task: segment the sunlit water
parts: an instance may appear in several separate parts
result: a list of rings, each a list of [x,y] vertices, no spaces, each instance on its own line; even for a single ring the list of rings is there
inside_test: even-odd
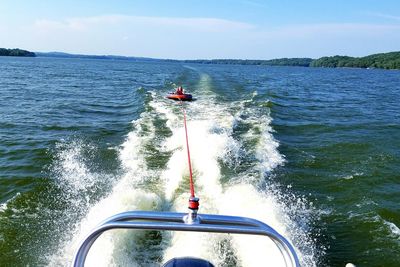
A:
[[[181,104],[165,99],[164,95],[178,85],[186,87],[198,100],[186,104],[189,137],[197,194],[201,200],[200,212],[253,217],[266,222],[291,241],[296,248],[303,266],[343,266],[349,262],[362,266],[397,266],[400,261],[400,140],[400,75],[399,71],[214,65],[98,60],[31,58],[0,58],[0,255],[0,266],[68,266],[78,243],[87,232],[108,216],[130,210],[186,211],[189,187]],[[100,237],[90,251],[87,261],[88,266],[158,266],[172,257],[189,255],[208,259],[218,266],[283,266],[279,253],[270,240],[260,237],[226,235],[115,230]]]

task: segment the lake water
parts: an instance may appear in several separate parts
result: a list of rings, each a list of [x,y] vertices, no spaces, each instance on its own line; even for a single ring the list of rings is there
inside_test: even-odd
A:
[[[197,100],[186,104],[189,137],[197,194],[201,200],[200,212],[254,217],[268,223],[291,241],[297,249],[303,266],[343,266],[349,262],[362,266],[400,266],[400,71],[223,65],[204,65],[158,62],[138,62],[105,60],[1,57],[0,65],[0,266],[68,266],[78,241],[94,226],[112,214],[129,210],[157,210],[186,211],[188,195],[188,171],[186,161],[182,111],[179,103],[165,99],[165,95],[179,85],[183,85]],[[186,233],[137,232],[119,230],[103,235],[95,244],[88,258],[88,266],[156,266],[172,257],[193,253],[187,249],[195,247],[195,255],[209,259],[218,266],[260,266],[261,260],[273,266],[282,264],[276,249],[267,241],[258,237],[245,238],[232,235],[201,235]]]

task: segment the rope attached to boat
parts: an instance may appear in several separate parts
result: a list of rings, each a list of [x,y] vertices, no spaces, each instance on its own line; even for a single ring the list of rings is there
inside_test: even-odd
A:
[[[182,110],[184,118],[184,123],[186,142],[187,154],[188,160],[188,164],[190,176],[190,192],[189,205],[189,209],[196,210],[198,209],[199,205],[199,198],[196,198],[195,195],[194,185],[193,178],[192,168],[191,164],[190,151],[189,146],[187,129],[186,116],[186,111],[184,106],[183,101],[179,101],[182,105]]]

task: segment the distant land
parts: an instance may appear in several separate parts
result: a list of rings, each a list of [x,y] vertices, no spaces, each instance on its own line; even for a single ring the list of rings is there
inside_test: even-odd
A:
[[[224,64],[247,65],[285,66],[317,67],[337,68],[338,67],[369,68],[396,69],[400,69],[400,52],[379,53],[363,57],[335,56],[323,57],[318,59],[306,58],[285,58],[266,60],[227,59],[218,59],[204,60],[206,59],[188,60],[158,59],[142,57],[131,57],[107,55],[83,55],[54,52],[44,53],[36,52],[37,56],[44,57],[82,58],[97,59],[127,60],[142,61],[159,61],[178,62],[204,64]]]
[[[76,58],[97,59],[102,59],[115,60],[146,61],[174,61],[178,62],[178,60],[159,59],[143,57],[130,57],[126,56],[106,55],[92,55],[76,54],[72,54],[61,52],[35,52],[35,54],[39,57],[46,57],[67,58]]]
[[[214,64],[230,64],[253,65],[283,66],[291,66],[314,67],[319,67],[336,68],[340,67],[359,68],[370,68],[393,69],[400,69],[400,52],[391,52],[387,53],[372,54],[368,56],[362,57],[336,56],[322,57],[318,59],[306,58],[284,58],[268,60],[249,60],[227,59],[197,60],[184,60],[184,62],[191,63]]]
[[[207,59],[185,60],[159,59],[144,57],[133,57],[109,55],[94,55],[72,54],[60,52],[35,52],[35,53],[19,49],[10,49],[0,48],[0,56],[27,56],[32,57],[36,56],[43,57],[72,58],[102,59],[111,60],[147,61],[152,62],[156,61],[173,62],[193,63],[202,64],[222,64],[245,65],[285,66],[317,67],[338,68],[344,67],[353,68],[370,68],[393,69],[400,69],[400,52],[393,52],[374,54],[363,57],[335,56],[322,57],[317,59],[307,58],[283,58],[267,60],[230,59]]]
[[[328,67],[332,68],[339,67],[369,68],[395,69],[400,69],[400,52],[390,52],[388,53],[373,54],[368,56],[362,57],[335,56],[329,57],[324,57],[314,60],[310,63],[310,67]]]
[[[183,62],[188,63],[214,64],[227,64],[250,65],[257,65],[280,66],[296,66],[309,67],[311,63],[314,59],[310,58],[279,58],[281,59],[263,60],[254,60],[232,59],[223,59],[201,60],[183,60]]]
[[[35,53],[29,51],[16,48],[17,49],[12,49],[0,48],[0,56],[12,56],[29,57],[34,57],[36,56]]]

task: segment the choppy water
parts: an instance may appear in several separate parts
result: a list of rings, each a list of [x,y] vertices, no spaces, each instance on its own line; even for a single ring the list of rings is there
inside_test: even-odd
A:
[[[201,199],[201,211],[254,217],[267,222],[290,240],[298,250],[303,266],[343,266],[349,262],[362,266],[398,266],[400,259],[400,108],[400,71],[373,70],[178,64],[174,63],[138,63],[125,61],[35,58],[0,58],[0,266],[68,266],[77,241],[101,220],[115,213],[133,209],[185,211],[188,194],[188,173],[184,149],[182,115],[178,105],[165,99],[164,95],[178,85],[184,85],[196,96],[197,101],[187,104],[189,138],[198,195]],[[220,235],[195,235],[188,233],[133,232],[124,230],[105,234],[95,243],[88,259],[89,266],[155,266],[171,257],[190,254],[188,243],[196,243],[195,255],[209,259],[218,266],[258,266],[263,259],[275,267],[282,263],[275,248],[262,238]]]

